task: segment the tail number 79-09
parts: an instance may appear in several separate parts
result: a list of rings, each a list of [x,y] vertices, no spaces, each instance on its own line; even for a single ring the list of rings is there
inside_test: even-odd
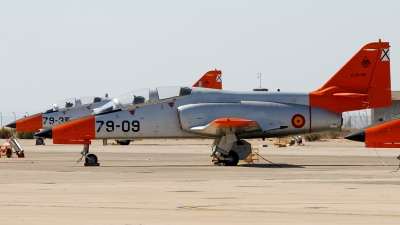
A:
[[[115,124],[115,122],[111,120],[107,121],[97,121],[95,122],[99,124],[97,131],[99,133],[102,128],[104,124],[106,128],[105,130],[108,132],[114,132],[115,129],[118,128],[122,129],[123,132],[128,132],[132,131],[135,132],[139,132],[140,128],[140,122],[136,120],[132,121],[132,122],[125,120],[120,124]]]

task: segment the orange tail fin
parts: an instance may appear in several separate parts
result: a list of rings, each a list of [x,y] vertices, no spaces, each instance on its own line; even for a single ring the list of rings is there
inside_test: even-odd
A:
[[[370,43],[366,45],[358,52],[333,76],[320,88],[314,92],[310,92],[310,106],[320,107],[340,113],[347,111],[390,106],[391,102],[390,62],[389,47],[389,42],[381,42],[379,39],[379,42]]]
[[[216,70],[216,69],[212,71],[209,71],[202,76],[193,86],[194,87],[199,87],[217,89],[222,89],[222,73],[220,70]]]

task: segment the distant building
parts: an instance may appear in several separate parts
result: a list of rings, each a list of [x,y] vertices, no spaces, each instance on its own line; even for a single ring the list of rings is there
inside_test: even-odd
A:
[[[377,122],[380,120],[384,120],[395,116],[400,115],[400,91],[392,91],[392,95],[391,93],[392,99],[392,105],[388,107],[378,108],[371,109],[371,122],[372,124]]]

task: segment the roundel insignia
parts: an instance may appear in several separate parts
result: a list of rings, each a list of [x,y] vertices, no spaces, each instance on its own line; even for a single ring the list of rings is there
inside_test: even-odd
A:
[[[297,114],[293,116],[291,121],[293,126],[296,128],[301,128],[303,127],[305,123],[305,119],[303,115],[299,114]]]

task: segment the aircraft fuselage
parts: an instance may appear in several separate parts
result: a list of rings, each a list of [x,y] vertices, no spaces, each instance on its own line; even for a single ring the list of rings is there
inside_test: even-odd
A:
[[[184,96],[179,96],[148,103],[135,105],[130,108],[95,116],[95,135],[96,139],[110,138],[131,139],[158,138],[185,138],[206,137],[213,138],[223,136],[216,131],[209,133],[192,131],[191,127],[204,126],[218,118],[249,118],[263,122],[264,126],[268,130],[263,129],[258,132],[245,132],[236,135],[240,138],[254,138],[273,137],[324,131],[341,128],[341,114],[315,107],[308,106],[308,94],[284,93],[274,93],[240,92],[207,90],[199,88],[193,88],[192,94]]]

